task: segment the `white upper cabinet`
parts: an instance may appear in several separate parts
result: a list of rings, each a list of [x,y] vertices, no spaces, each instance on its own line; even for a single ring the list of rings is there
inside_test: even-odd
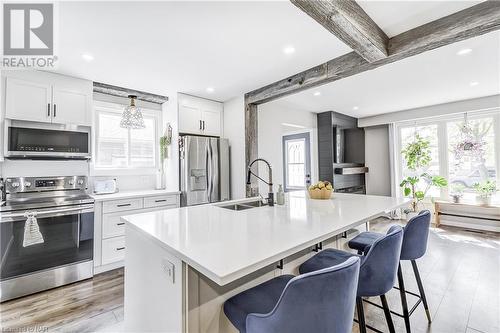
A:
[[[211,103],[206,103],[206,105],[202,106],[201,110],[202,130],[205,135],[214,136],[221,136],[221,117],[223,105],[221,103],[209,101]]]
[[[192,134],[212,136],[221,136],[221,130],[222,126],[221,121],[223,109],[223,104],[221,103],[201,98],[187,95],[179,94],[178,102],[179,106],[179,132],[185,134]]]
[[[92,98],[93,86],[91,81],[84,80],[51,73],[31,71],[10,72],[6,74],[5,99],[6,99],[5,110],[6,118],[17,120],[44,122],[50,123],[69,124],[91,126],[92,102]]]
[[[50,84],[41,82],[24,80],[8,77],[6,80],[6,117],[8,118],[22,120],[44,122],[51,122],[51,112],[52,88]]]
[[[194,105],[191,105],[185,101],[183,101],[184,103],[181,102],[179,105],[179,132],[183,133],[200,134],[202,133],[202,125],[200,111],[198,107]]]
[[[88,82],[84,80],[76,80],[72,78],[60,78],[53,84],[53,103],[52,122],[65,124],[69,123],[71,124],[90,125],[91,123],[92,84],[89,89]]]

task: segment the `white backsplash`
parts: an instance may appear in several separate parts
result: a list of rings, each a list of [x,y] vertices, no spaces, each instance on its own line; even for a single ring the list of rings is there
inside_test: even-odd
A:
[[[141,190],[146,190],[155,189],[156,183],[156,175],[135,175],[133,176],[118,176],[113,178],[117,178],[117,185],[120,192],[126,191]]]
[[[6,160],[0,164],[0,176],[4,178],[13,177],[39,177],[62,176],[74,176],[76,175],[89,176],[90,172],[89,167],[89,163],[85,161],[73,161],[21,160]],[[106,176],[100,176],[96,178],[113,178],[117,179],[117,184],[120,191],[146,190],[155,189],[156,185],[156,174],[150,174],[148,175],[126,175],[116,176],[112,175]],[[92,189],[93,177],[90,177],[89,182],[91,185],[90,189]]]
[[[10,177],[36,177],[59,176],[89,175],[89,164],[85,161],[71,161],[63,160],[65,161],[29,160],[6,160],[0,164],[1,176],[5,178]]]

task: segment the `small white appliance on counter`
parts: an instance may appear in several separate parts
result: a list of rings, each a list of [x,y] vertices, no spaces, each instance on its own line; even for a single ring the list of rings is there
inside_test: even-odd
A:
[[[228,140],[214,137],[194,136],[187,135],[180,137],[179,143],[180,155],[180,175],[181,197],[181,206],[187,206],[230,200],[229,146]]]
[[[93,193],[97,195],[118,193],[117,192],[119,191],[117,186],[117,182],[115,178],[109,179],[101,179],[98,178],[94,179],[94,186]]]

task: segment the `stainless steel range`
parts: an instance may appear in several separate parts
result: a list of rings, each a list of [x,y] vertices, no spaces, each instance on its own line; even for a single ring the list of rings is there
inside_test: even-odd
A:
[[[86,192],[88,181],[86,176],[73,176],[69,177],[31,177],[9,178],[4,180],[5,201],[1,203],[0,212],[0,302],[92,277],[93,273],[94,201]]]

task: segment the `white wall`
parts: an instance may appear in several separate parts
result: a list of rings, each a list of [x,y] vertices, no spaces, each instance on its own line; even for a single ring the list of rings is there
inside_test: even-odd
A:
[[[278,184],[284,184],[283,167],[282,139],[283,135],[310,132],[311,154],[311,179],[313,183],[317,181],[318,168],[317,163],[317,121],[315,113],[299,110],[294,110],[276,103],[269,103],[258,106],[258,156],[269,161],[273,169],[273,175],[274,191],[276,192],[278,188]],[[259,175],[267,180],[267,168],[263,165],[259,165]],[[268,186],[259,181],[259,192],[264,196],[268,191]],[[284,126],[281,123],[287,123],[306,127],[304,129],[292,128]]]
[[[86,175],[91,177],[95,176],[92,162],[82,161],[44,161],[22,160],[5,160],[0,163],[0,176],[5,177],[16,177],[21,176],[30,177]],[[156,109],[162,112],[163,124],[163,129],[166,129],[166,123],[170,123],[173,128],[173,134],[172,143],[169,150],[169,156],[165,161],[166,184],[167,190],[176,191],[179,189],[178,180],[178,165],[177,126],[178,122],[177,101],[176,94],[172,94],[167,102],[162,105],[138,101],[138,106],[150,109]],[[100,178],[116,178],[120,191],[151,189],[156,188],[156,174],[152,173],[142,174],[127,174],[111,171],[108,173],[100,170],[97,177]],[[94,94],[94,99],[102,101],[124,104],[130,103],[128,99],[115,97],[102,94]],[[4,132],[2,126],[0,133]]]
[[[363,127],[374,126],[397,122],[404,121],[410,121],[439,116],[443,116],[460,113],[500,109],[500,95],[492,95],[494,96],[489,96],[446,103],[399,111],[361,118],[358,121],[358,126]]]
[[[387,124],[381,126],[369,127],[365,128],[365,165],[369,168],[369,172],[366,175],[366,182],[367,194],[376,195],[384,195],[391,196],[390,164],[389,143],[389,133]]]
[[[239,96],[224,103],[223,124],[223,136],[229,140],[230,147],[231,187],[231,195],[233,199],[245,197],[246,180],[245,149],[245,121],[244,98],[243,96]]]
[[[179,191],[179,162],[178,139],[178,111],[177,94],[172,94],[167,102],[163,104],[163,113],[164,131],[168,122],[172,127],[172,142],[168,150],[168,156],[165,160],[164,163],[166,182],[166,189],[170,191]]]
[[[83,161],[55,161],[21,160],[10,160],[6,159],[3,163],[0,163],[0,175],[5,178],[10,177],[33,177],[56,176],[64,176],[87,175],[89,174],[89,162]]]

